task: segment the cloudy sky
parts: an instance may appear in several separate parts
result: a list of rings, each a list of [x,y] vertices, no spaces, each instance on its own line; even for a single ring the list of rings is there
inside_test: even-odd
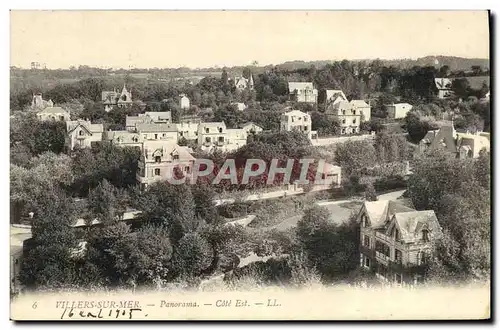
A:
[[[293,11],[77,11],[11,11],[11,66],[28,67],[33,60],[46,64],[48,68],[64,68],[81,65],[121,67],[201,67],[245,65],[257,60],[261,65],[277,64],[290,60],[315,60],[416,58],[431,55],[489,58],[489,38],[488,15],[486,11],[407,11],[349,12],[329,11],[315,12]]]

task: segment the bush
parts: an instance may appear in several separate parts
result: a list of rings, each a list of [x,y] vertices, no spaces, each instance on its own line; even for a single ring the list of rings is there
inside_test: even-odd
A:
[[[373,184],[375,190],[379,192],[382,191],[397,189],[402,189],[407,187],[407,180],[402,176],[387,176],[389,177],[384,177],[376,180]]]

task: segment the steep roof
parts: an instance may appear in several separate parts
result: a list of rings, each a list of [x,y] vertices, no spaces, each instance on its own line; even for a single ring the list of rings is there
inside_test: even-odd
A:
[[[260,128],[262,128],[262,127],[252,122],[247,122],[239,125],[240,128],[244,128],[248,126],[256,126]]]
[[[455,139],[457,133],[456,132],[451,124],[446,124],[441,127],[438,131],[429,131],[426,135],[419,143],[424,143],[429,144],[429,150],[444,149],[450,152],[457,152],[457,145]]]
[[[306,113],[299,110],[293,110],[283,113],[283,115],[288,116],[308,116],[310,115]]]
[[[423,211],[414,211],[401,213],[397,213],[393,216],[401,234],[401,239],[405,242],[411,242],[419,239],[422,229],[427,229],[432,239],[439,239],[442,235],[442,231],[434,211],[432,210],[427,210]]]
[[[453,79],[447,78],[435,78],[435,83],[437,88],[441,90],[448,90],[451,88],[452,80]]]
[[[326,90],[326,100],[328,101],[332,99],[334,99],[338,96],[341,96],[343,100],[347,100],[347,98],[343,92],[342,90]]]
[[[351,100],[350,103],[354,106],[360,108],[369,107],[371,106],[364,101],[365,100]]]
[[[204,122],[199,124],[199,128],[208,128],[212,127],[214,128],[221,127],[225,128],[226,127],[225,122]]]
[[[368,216],[372,227],[377,227],[381,226],[396,213],[411,212],[415,210],[410,206],[409,200],[401,199],[403,200],[384,200],[380,201],[364,202],[364,208]]]
[[[67,132],[70,133],[80,126],[84,128],[90,133],[102,133],[104,130],[103,124],[93,124],[89,121],[86,121],[79,120],[75,121],[67,121],[66,124]]]
[[[194,161],[195,159],[191,154],[187,148],[180,146],[174,142],[169,141],[155,140],[149,140],[144,142],[143,147],[143,153],[149,152],[153,153],[159,150],[164,154],[171,155],[175,154],[179,155],[179,159],[183,161]]]
[[[46,107],[46,108],[36,114],[59,114],[63,113],[64,114],[68,114],[69,116],[69,112],[67,111],[61,107]]]
[[[141,135],[138,133],[136,133],[128,131],[108,131],[106,135],[107,139],[107,140],[123,142],[128,143],[137,143],[141,141]],[[134,141],[134,138],[137,138],[137,141]]]

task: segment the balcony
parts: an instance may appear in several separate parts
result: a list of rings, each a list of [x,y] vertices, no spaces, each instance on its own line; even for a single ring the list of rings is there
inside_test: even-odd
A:
[[[389,265],[390,261],[391,263],[391,258],[388,256],[378,251],[376,251],[375,254],[377,260],[386,265]]]

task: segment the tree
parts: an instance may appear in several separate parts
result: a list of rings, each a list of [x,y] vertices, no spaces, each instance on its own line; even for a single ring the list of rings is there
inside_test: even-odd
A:
[[[88,199],[89,207],[92,217],[91,221],[96,218],[103,222],[109,223],[121,218],[125,212],[128,204],[128,197],[125,191],[115,187],[106,180],[104,179],[96,188],[90,191]]]
[[[477,65],[473,65],[475,66],[471,66],[471,71],[472,69],[473,74],[477,76],[482,74],[482,70],[481,66]]]
[[[465,78],[457,78],[452,81],[451,89],[457,97],[464,99],[465,99],[469,96],[470,92],[470,85],[469,81]]]
[[[407,113],[405,118],[405,122],[404,126],[411,140],[416,143],[423,139],[429,130],[433,130],[438,128],[436,124],[432,120],[431,118],[427,117],[421,117],[417,112],[411,111]]]
[[[365,199],[368,201],[377,201],[378,199],[375,189],[372,183],[371,183],[367,185],[365,192]]]
[[[39,206],[32,223],[32,241],[26,257],[21,263],[20,281],[30,289],[44,288],[51,289],[57,289],[73,287],[78,285],[74,252],[77,247],[78,240],[75,235],[75,231],[71,226],[75,215],[72,201],[64,196],[63,192],[60,191],[53,194],[47,194],[38,197],[36,204]]]
[[[350,140],[343,143],[340,143],[335,150],[335,160],[340,165],[344,172],[348,175],[359,172],[361,170],[376,163],[376,154],[373,145],[367,141],[354,141]]]
[[[441,77],[447,77],[450,73],[450,69],[448,65],[444,65],[440,68],[439,73]]]
[[[489,277],[490,268],[490,232],[491,222],[489,177],[487,173],[489,168],[487,156],[483,154],[478,160],[472,159],[456,159],[437,153],[417,160],[413,170],[414,174],[410,178],[408,182],[408,194],[416,208],[420,210],[434,210],[444,231],[444,236],[437,246],[437,258],[430,269],[431,277],[444,277],[448,280]],[[458,177],[455,173],[469,173],[469,175]]]
[[[196,233],[190,233],[181,238],[174,252],[173,263],[176,271],[182,276],[192,277],[193,276],[199,276],[201,272],[210,266],[213,256],[212,248],[208,242],[203,237]]]
[[[356,251],[359,244],[358,224],[356,223],[354,213],[351,217],[345,224],[338,226],[329,221],[330,213],[325,207],[315,206],[304,212],[303,218],[298,222],[296,231],[299,240],[310,261],[312,267],[317,269],[324,278],[342,277],[358,267],[359,259]]]

